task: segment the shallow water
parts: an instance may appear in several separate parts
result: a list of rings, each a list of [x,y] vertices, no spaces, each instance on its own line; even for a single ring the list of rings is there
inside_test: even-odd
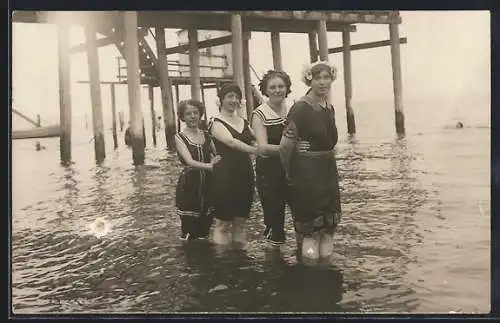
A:
[[[429,120],[410,109],[407,114],[407,138],[395,139],[392,108],[366,105],[358,105],[356,139],[349,139],[345,134],[345,119],[340,108],[337,113],[340,141],[337,150],[343,208],[343,218],[335,239],[335,252],[331,259],[318,268],[305,268],[296,264],[294,252],[294,232],[287,212],[287,244],[279,249],[267,246],[260,237],[263,228],[261,207],[257,195],[248,224],[249,243],[244,250],[219,250],[206,240],[183,245],[179,239],[179,221],[174,212],[174,188],[180,168],[176,156],[168,155],[161,137],[158,148],[153,148],[148,137],[145,166],[135,168],[132,164],[132,153],[121,143],[116,152],[112,148],[111,135],[107,136],[107,159],[101,166],[95,166],[93,144],[88,142],[89,132],[74,134],[73,165],[66,168],[59,165],[58,139],[43,139],[46,150],[35,152],[33,140],[14,141],[12,147],[12,305],[14,313],[133,313],[222,311],[227,312],[441,312],[488,312],[490,307],[490,139],[489,116],[479,119],[465,111],[459,116],[466,126],[456,130],[452,118],[444,122]],[[105,235],[97,238],[90,226],[99,218],[104,218],[110,231]]]

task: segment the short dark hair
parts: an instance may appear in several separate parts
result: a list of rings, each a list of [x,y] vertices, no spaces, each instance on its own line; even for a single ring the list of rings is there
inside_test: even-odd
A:
[[[267,97],[268,97],[267,93],[266,93],[268,82],[273,78],[277,77],[282,79],[285,84],[286,90],[285,98],[286,97],[291,93],[291,80],[288,74],[282,71],[268,70],[264,75],[262,79],[259,83],[259,89],[261,93]]]
[[[202,102],[192,99],[187,99],[189,100],[184,100],[178,103],[177,114],[178,118],[182,121],[184,121],[184,117],[185,109],[186,111],[188,105],[197,108],[199,112],[200,116],[200,118],[203,116],[205,108]]]
[[[229,93],[233,92],[237,94],[240,100],[242,99],[243,95],[242,96],[242,91],[238,85],[233,83],[227,83],[223,85],[222,86],[218,92],[218,97],[221,103],[226,95]]]

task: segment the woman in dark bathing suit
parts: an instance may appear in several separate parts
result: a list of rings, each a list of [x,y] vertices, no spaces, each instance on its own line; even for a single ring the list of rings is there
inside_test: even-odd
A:
[[[287,124],[280,145],[280,151],[282,163],[290,183],[292,204],[292,210],[297,241],[297,248],[299,259],[316,262],[319,258],[329,256],[333,251],[333,233],[340,220],[341,211],[339,185],[339,181],[334,149],[338,139],[338,135],[335,120],[335,111],[328,98],[332,83],[336,77],[336,69],[327,62],[316,62],[303,72],[303,81],[310,89],[307,94],[295,103],[290,110],[287,117]],[[294,148],[299,140],[309,141],[310,147],[307,152],[298,151]]]

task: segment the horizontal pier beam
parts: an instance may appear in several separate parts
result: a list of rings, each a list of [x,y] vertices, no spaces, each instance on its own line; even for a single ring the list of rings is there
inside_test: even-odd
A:
[[[222,78],[212,77],[200,77],[201,84],[212,83],[220,84],[233,82],[233,78],[231,77]],[[173,86],[174,85],[190,85],[190,76],[169,76]],[[158,82],[155,78],[145,76],[141,78],[141,84],[148,84]],[[126,79],[122,81],[101,81],[100,83],[101,85],[112,84],[122,84],[126,85],[127,81]],[[81,80],[76,82],[79,84],[89,84],[89,81],[85,80]]]
[[[316,21],[308,20],[281,20],[275,19],[255,18],[251,17],[243,20],[243,31],[271,32],[294,33],[307,33],[316,27]],[[347,27],[352,32],[358,31],[355,25],[344,24],[335,22],[327,22],[327,31],[336,32],[340,32]]]
[[[231,43],[231,35],[202,41],[197,42],[197,48],[199,49],[217,46],[226,44]],[[164,52],[168,55],[170,54],[183,53],[189,50],[189,44],[184,44],[186,45],[181,45],[173,47],[167,48],[166,48]]]
[[[383,41],[377,41],[358,44],[355,44],[350,46],[350,50],[358,50],[374,48],[388,46],[392,45],[390,40],[385,40]],[[343,47],[334,47],[336,48],[332,48],[328,49],[328,53],[330,54],[335,53],[339,53],[343,52]],[[406,44],[407,42],[407,38],[405,37],[403,37],[398,39],[400,44]]]
[[[231,35],[225,36],[207,40],[201,41],[197,43],[198,49],[202,49],[205,48],[218,46],[226,44],[231,43]],[[170,54],[183,53],[187,52],[189,49],[189,44],[184,44],[186,45],[181,45],[173,47],[167,48],[165,50],[165,54],[170,55]],[[349,26],[349,30],[352,32],[356,32],[356,26]],[[337,28],[331,28],[330,31],[333,29],[337,30]]]
[[[100,81],[100,84],[126,84],[126,82],[124,83],[125,82],[113,81]],[[90,81],[77,81],[78,84],[90,84]]]
[[[12,12],[12,23],[36,23],[57,24],[61,17],[64,17],[69,20],[69,25],[77,25],[81,26],[92,25],[96,31],[104,30],[113,28],[124,14],[119,11],[64,11],[52,10],[46,11],[16,10]]]
[[[200,77],[200,81],[202,84],[207,83],[228,83],[233,82],[233,78],[231,77],[224,78],[208,77]],[[191,85],[189,76],[170,76],[173,85]]]
[[[324,20],[328,22],[359,23],[386,24],[393,23],[401,24],[401,18],[398,11],[333,11],[329,10],[325,11],[299,11],[295,10],[279,11],[243,11],[242,14],[243,18],[248,18],[253,17],[280,20],[307,20],[311,21]],[[215,14],[220,16],[233,14],[233,11],[191,11],[191,13],[211,14]]]
[[[143,27],[148,27],[153,26],[162,28],[185,29],[195,28],[202,30],[218,30],[231,31],[231,15],[227,14],[214,14],[210,11],[203,12],[189,11],[141,11],[139,14],[139,25]],[[256,16],[242,16],[242,27],[243,31],[269,32],[274,31],[288,33],[306,33],[315,27],[315,20],[285,19],[273,19]],[[355,25],[349,26],[349,23],[335,22],[327,22],[327,30],[341,32],[347,25],[353,33],[357,30]]]
[[[97,39],[96,42],[96,46],[99,47],[103,47],[105,46],[114,44],[117,39],[115,36],[110,36],[112,37],[108,37]],[[81,43],[81,44],[73,46],[69,49],[71,54],[75,53],[84,52],[86,51],[86,45],[85,43]]]
[[[231,12],[221,14],[215,11],[138,11],[138,26],[147,28],[156,27],[180,29],[222,30],[231,31]],[[242,31],[298,33],[307,33],[314,28],[318,17],[323,17],[327,13],[315,12],[307,12],[303,18],[289,16],[285,10],[281,19],[260,14],[253,14],[249,11],[244,11],[242,18]],[[123,12],[117,11],[86,11],[84,12],[71,12],[71,24],[84,26],[90,24],[97,30],[109,30],[114,27],[122,25]],[[56,24],[56,18],[53,11],[18,11],[13,13],[13,22],[30,22]],[[349,14],[328,13],[326,21],[328,31],[341,31],[355,21],[349,18]],[[357,27],[353,25],[349,27],[351,31],[355,32]],[[387,20],[388,24],[392,20]]]
[[[115,42],[123,41],[122,40],[117,34],[114,34],[114,35],[103,38],[97,39],[96,42],[97,48],[115,44]],[[86,45],[85,43],[81,43],[70,48],[70,52],[71,54],[75,53],[84,52],[86,51]],[[143,38],[147,33],[147,29],[140,29],[138,32],[138,37]]]
[[[242,16],[243,29],[249,31],[274,31],[304,33],[309,31],[307,27],[319,20],[325,20],[327,24],[327,29],[333,31],[338,26],[360,23],[375,24],[397,24],[402,23],[398,11],[292,11],[238,11]],[[138,11],[138,27],[159,27],[181,29],[187,29],[192,28],[212,30],[230,30],[230,16],[236,12],[226,11]],[[124,12],[116,11],[85,11],[83,12],[71,12],[71,20],[73,24],[78,25],[95,24],[95,29],[110,28],[120,23]],[[56,11],[14,11],[13,16],[13,22],[56,23]]]

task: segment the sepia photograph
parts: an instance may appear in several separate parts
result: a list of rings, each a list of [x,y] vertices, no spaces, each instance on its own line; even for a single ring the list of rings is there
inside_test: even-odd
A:
[[[137,314],[278,313],[421,314],[486,314],[490,312],[491,274],[490,144],[491,140],[490,11],[166,11],[19,11],[11,12],[11,138],[10,315]]]

